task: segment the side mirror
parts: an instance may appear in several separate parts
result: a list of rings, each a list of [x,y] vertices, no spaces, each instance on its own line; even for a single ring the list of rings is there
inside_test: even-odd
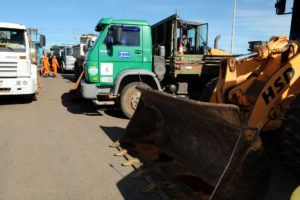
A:
[[[113,32],[113,38],[114,44],[121,44],[122,36],[122,27],[118,26],[115,26]]]
[[[276,14],[279,15],[285,14],[286,0],[277,0],[277,3],[275,5],[276,10]]]
[[[40,35],[40,46],[42,47],[46,46],[46,40],[45,35]]]

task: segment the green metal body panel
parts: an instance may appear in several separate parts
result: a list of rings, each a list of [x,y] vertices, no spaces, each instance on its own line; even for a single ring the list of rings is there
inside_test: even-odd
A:
[[[113,86],[116,79],[120,72],[130,69],[142,69],[152,71],[152,51],[151,30],[150,25],[147,21],[139,20],[115,20],[111,18],[102,18],[99,22],[96,27],[101,27],[103,28],[92,48],[87,56],[89,58],[86,62],[85,73],[85,77],[88,82],[96,84],[97,87],[102,86]],[[104,42],[105,39],[109,31],[109,28],[114,25],[119,25],[125,27],[138,27],[139,31],[140,41],[138,46],[129,46],[107,45]],[[122,53],[125,52],[126,56],[122,58]]]

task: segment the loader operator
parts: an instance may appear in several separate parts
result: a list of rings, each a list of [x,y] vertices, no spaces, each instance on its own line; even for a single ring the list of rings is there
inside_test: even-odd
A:
[[[58,60],[57,62],[56,55],[53,55],[52,62],[53,76],[54,77],[56,77],[57,73],[57,67],[59,67]]]
[[[44,53],[44,57],[42,59],[43,73],[42,77],[43,76],[44,77],[48,77],[49,73],[49,69],[50,65],[47,55],[47,53]]]
[[[190,44],[187,37],[187,33],[184,31],[182,34],[181,38],[178,38],[178,50],[181,43],[183,50],[184,53],[188,52],[190,48]]]

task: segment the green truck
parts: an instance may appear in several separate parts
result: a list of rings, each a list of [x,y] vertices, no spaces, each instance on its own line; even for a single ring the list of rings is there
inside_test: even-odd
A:
[[[151,26],[147,21],[141,20],[119,20],[111,18],[101,18],[95,28],[99,34],[93,46],[85,57],[84,68],[84,76],[80,83],[81,85],[80,90],[83,97],[87,99],[92,99],[100,101],[113,101],[120,104],[121,109],[125,116],[129,118],[133,115],[140,97],[140,93],[135,86],[141,86],[150,87],[162,91],[191,98],[197,99],[202,87],[210,80],[218,75],[220,59],[224,56],[229,54],[220,50],[210,48],[207,46],[208,34],[208,24],[204,23],[185,21],[181,19],[175,14]],[[183,35],[186,35],[184,52],[179,52],[183,38]]]

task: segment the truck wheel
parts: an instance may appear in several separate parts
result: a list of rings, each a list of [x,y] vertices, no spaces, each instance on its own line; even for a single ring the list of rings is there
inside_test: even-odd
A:
[[[36,93],[32,95],[32,101],[37,101],[38,99],[38,97],[37,93]]]
[[[82,70],[82,63],[80,62],[76,62],[74,67],[74,71],[76,80],[78,79],[81,74]]]
[[[78,62],[75,62],[74,67],[74,71],[75,79],[77,80],[79,77],[78,72],[79,74]]]
[[[37,101],[37,95],[35,92],[34,94],[24,95],[23,98],[24,99],[26,103],[31,103],[33,101]]]
[[[65,68],[65,64],[63,63],[62,63],[62,66],[60,71],[62,75],[65,71],[64,68]]]
[[[147,88],[151,88],[150,86],[145,83],[139,82],[134,82],[129,84],[125,87],[123,89],[120,96],[121,102],[121,109],[123,113],[126,117],[130,119],[133,115],[136,108],[141,95],[141,92],[136,89],[137,86],[142,86]]]
[[[288,167],[294,172],[298,175],[300,175],[300,121],[300,95],[298,95],[295,100],[291,103],[290,109],[287,112],[284,120],[282,126],[282,130],[280,134],[281,140],[281,158],[284,163]]]

